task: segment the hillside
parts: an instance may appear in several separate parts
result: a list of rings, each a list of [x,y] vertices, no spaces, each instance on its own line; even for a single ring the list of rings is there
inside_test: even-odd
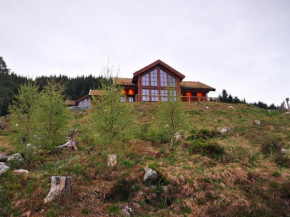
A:
[[[31,159],[31,163],[12,164],[10,170],[0,176],[0,216],[20,216],[25,213],[31,216],[126,216],[122,210],[125,206],[129,206],[135,216],[290,216],[290,162],[289,158],[290,144],[290,115],[278,111],[261,109],[254,106],[209,102],[211,103],[184,103],[186,111],[186,122],[181,132],[182,140],[176,144],[173,151],[168,149],[168,143],[156,125],[156,109],[157,103],[132,103],[134,114],[134,121],[126,131],[131,132],[120,143],[117,153],[118,157],[118,168],[108,168],[106,164],[107,153],[102,152],[103,147],[98,145],[98,139],[95,135],[90,120],[91,116],[90,112],[80,113],[74,113],[74,118],[70,125],[72,129],[77,128],[78,151],[68,151],[54,152],[47,150],[38,150]],[[59,198],[45,205],[43,201],[50,189],[50,179],[51,175],[67,175],[72,176],[72,187],[71,196],[65,200]],[[14,136],[7,128],[6,130],[0,130],[0,153],[7,155],[22,151],[20,145],[11,143],[9,138]],[[158,184],[152,185],[143,182],[144,169],[147,164],[159,174]],[[29,169],[29,177],[11,173],[12,169]],[[217,128],[225,128],[229,131],[223,133],[218,132]],[[287,150],[285,154],[280,153],[282,148]],[[254,120],[260,120],[260,124]]]

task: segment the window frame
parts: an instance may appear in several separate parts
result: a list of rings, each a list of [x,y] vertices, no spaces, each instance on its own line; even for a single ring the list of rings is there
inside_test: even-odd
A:
[[[141,94],[141,100],[147,102],[165,101],[169,99],[169,93],[165,94],[165,89],[168,88],[174,88],[175,90],[175,95],[177,95],[178,91],[178,77],[167,69],[161,66],[156,66],[144,72],[144,74],[141,74],[140,78],[140,85],[138,89]]]

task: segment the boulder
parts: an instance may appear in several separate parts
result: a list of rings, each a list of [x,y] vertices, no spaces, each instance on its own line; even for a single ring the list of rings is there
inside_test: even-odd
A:
[[[287,149],[281,148],[281,154],[285,155],[287,151]]]
[[[118,164],[117,159],[117,155],[115,154],[109,154],[108,157],[107,166],[109,166],[113,167],[117,166],[117,162]]]
[[[231,106],[227,107],[230,108],[231,108],[231,109],[235,107]]]
[[[158,175],[156,171],[148,167],[146,167],[145,170],[144,178],[144,182],[148,183],[152,185],[156,185],[158,182]]]
[[[127,216],[133,216],[133,213],[132,208],[128,207],[130,206],[125,206],[122,210],[123,213]]]
[[[254,120],[254,123],[260,126],[261,124],[260,120]]]
[[[24,161],[24,159],[20,153],[16,153],[8,157],[7,161],[9,162],[10,161],[14,161],[20,163]]]
[[[253,151],[251,150],[250,149],[249,154],[250,158],[253,158]]]
[[[219,132],[223,134],[231,130],[231,128],[227,127],[218,127],[217,129]]]
[[[5,130],[7,128],[8,124],[5,122],[1,122],[0,124],[0,128],[1,130]]]
[[[207,106],[204,108],[209,109],[209,107]]]
[[[0,162],[6,162],[8,159],[8,157],[2,154],[0,154]]]
[[[6,163],[2,162],[0,162],[0,177],[2,173],[6,172],[9,168]]]

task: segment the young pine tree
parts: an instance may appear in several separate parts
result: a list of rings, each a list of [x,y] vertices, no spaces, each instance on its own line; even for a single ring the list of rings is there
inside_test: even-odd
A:
[[[167,132],[170,137],[170,149],[173,150],[173,146],[175,142],[175,134],[180,130],[183,125],[185,121],[184,110],[183,104],[180,96],[176,94],[176,92],[175,88],[168,88],[167,90],[168,96],[162,96],[161,102],[158,108],[159,118],[160,123],[163,128],[167,129]]]
[[[103,95],[99,95],[93,99],[93,121],[96,132],[100,135],[103,145],[105,145],[105,151],[109,151],[111,155],[118,150],[117,144],[117,140],[121,138],[124,134],[124,130],[130,126],[132,119],[132,107],[127,104],[128,103],[121,102],[121,98],[125,95],[122,94],[122,87],[116,84],[113,80],[114,68],[108,65],[103,71],[104,77],[101,82],[102,91]]]
[[[35,115],[38,108],[40,94],[38,92],[38,87],[31,82],[29,82],[24,84],[19,87],[18,94],[14,95],[12,103],[9,108],[9,112],[11,115],[11,123],[12,129],[16,130],[16,135],[15,139],[22,142],[24,146],[24,155],[26,158],[27,152],[27,144],[33,140],[35,126],[37,122]]]
[[[66,107],[64,101],[64,87],[60,83],[56,83],[56,81],[52,80],[48,80],[46,85],[40,94],[40,101],[39,106],[37,111],[37,115],[39,122],[39,126],[38,128],[41,140],[42,145],[44,145],[49,149],[54,147],[58,145],[64,141],[66,134],[65,128],[67,125],[70,119],[69,111]]]

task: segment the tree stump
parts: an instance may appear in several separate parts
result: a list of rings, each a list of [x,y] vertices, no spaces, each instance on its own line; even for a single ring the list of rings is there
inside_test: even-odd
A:
[[[117,155],[115,154],[109,154],[108,157],[107,165],[113,167],[117,166]]]
[[[59,149],[66,149],[77,150],[77,145],[76,147],[77,141],[75,140],[69,140],[68,142],[63,145],[58,146]]]
[[[174,137],[176,141],[180,141],[181,139],[181,134],[180,133],[176,133],[175,132]]]
[[[53,200],[56,196],[61,194],[62,198],[68,198],[70,194],[71,186],[71,177],[69,176],[52,176],[51,179],[51,188],[48,194],[44,200],[44,203],[46,203]]]

